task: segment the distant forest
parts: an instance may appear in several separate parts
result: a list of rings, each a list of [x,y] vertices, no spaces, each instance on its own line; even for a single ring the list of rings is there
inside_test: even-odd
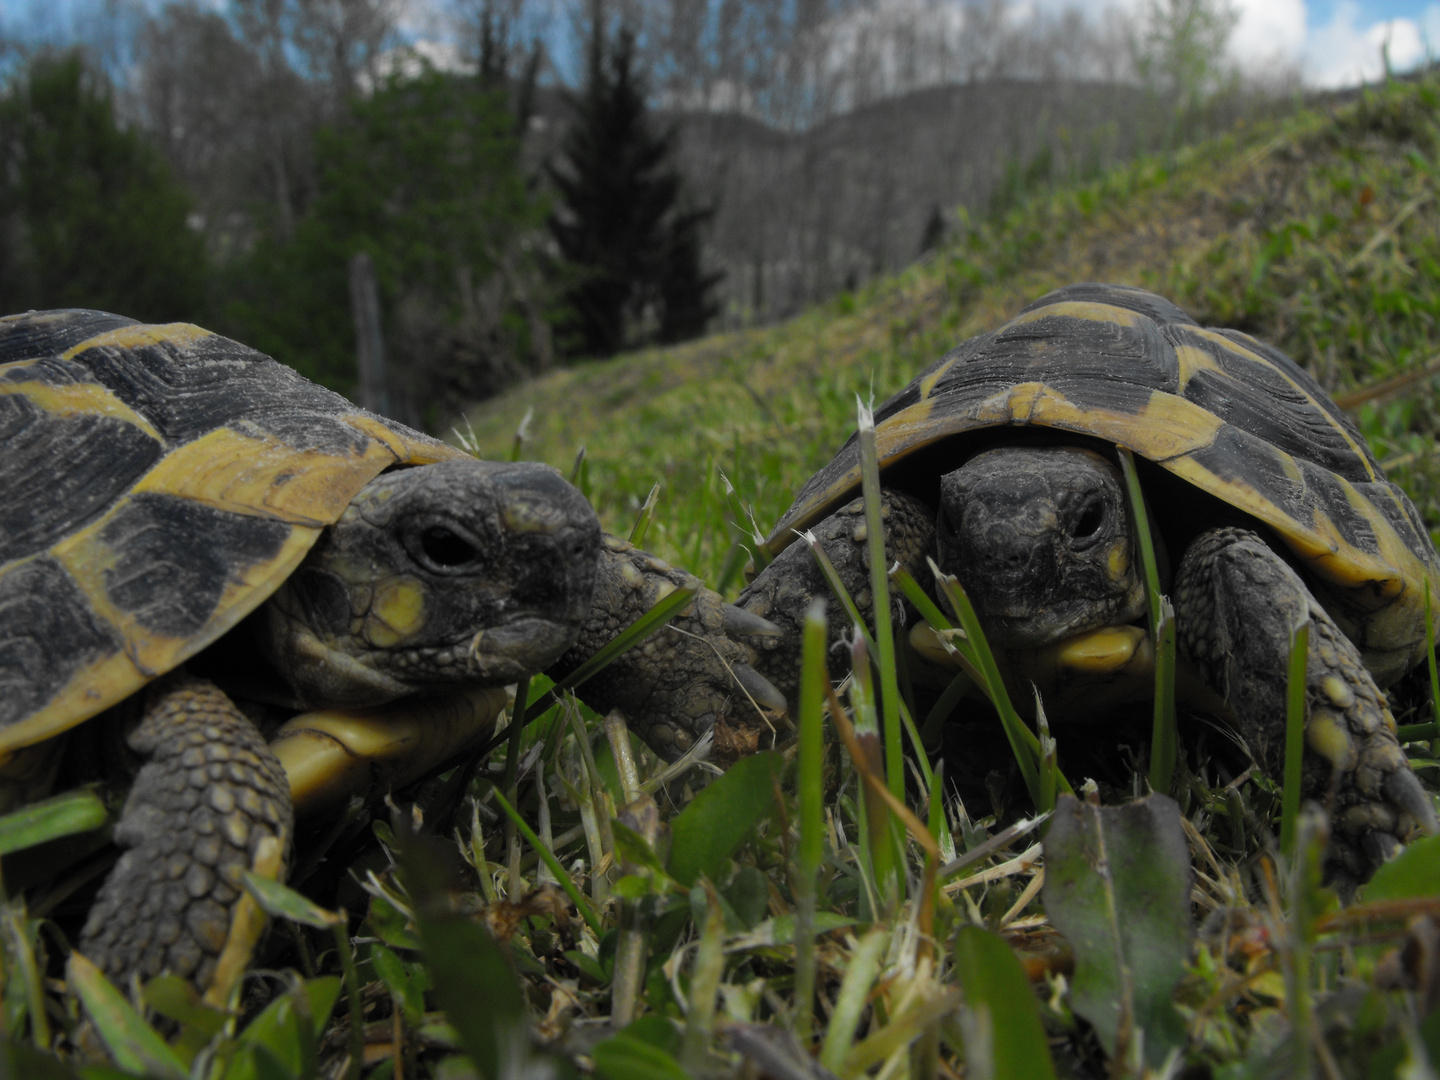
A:
[[[0,298],[6,305],[125,304],[140,318],[193,318],[247,340],[346,392],[356,393],[355,256],[370,259],[397,416],[430,426],[533,369],[714,329],[772,321],[913,262],[977,216],[1055,181],[1089,176],[1138,153],[1163,150],[1294,103],[1299,78],[1280,66],[1261,84],[1226,65],[1224,47],[1236,16],[1225,0],[1147,0],[1132,21],[1036,16],[1010,0],[795,0],[464,0],[441,7],[381,0],[177,0],[154,12],[137,0],[97,0],[71,28],[41,22],[0,27],[4,90],[0,103]],[[54,133],[89,131],[95,149],[56,157]],[[584,239],[587,215],[602,225],[624,218],[629,232]],[[108,258],[125,271],[118,282],[95,268]]]

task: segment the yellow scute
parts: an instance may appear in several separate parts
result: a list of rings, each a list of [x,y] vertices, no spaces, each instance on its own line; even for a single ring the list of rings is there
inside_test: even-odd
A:
[[[158,325],[139,325],[122,327],[96,336],[79,343],[62,354],[60,358],[68,360],[93,348],[108,347],[128,350],[166,344],[182,348],[197,341],[214,336],[211,332],[192,324],[181,323]]]
[[[164,457],[136,484],[136,492],[156,492],[176,495],[223,509],[265,516],[296,524],[325,525],[336,520],[361,486],[395,461],[392,452],[381,443],[368,442],[361,456],[331,454],[316,450],[300,451],[265,433],[245,433],[220,427],[180,447]]]

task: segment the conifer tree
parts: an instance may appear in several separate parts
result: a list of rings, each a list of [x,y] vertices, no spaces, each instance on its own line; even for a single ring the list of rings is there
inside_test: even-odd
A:
[[[100,308],[155,322],[203,318],[206,299],[208,266],[202,239],[187,223],[191,204],[157,149],[118,123],[106,77],[74,52],[36,55],[0,92],[0,311],[72,306]]]
[[[721,276],[702,271],[700,233],[715,211],[684,207],[683,179],[674,164],[675,131],[656,132],[647,106],[645,82],[636,68],[635,36],[623,26],[613,38],[608,34],[600,3],[592,7],[586,82],[582,91],[571,98],[573,121],[562,144],[560,164],[547,169],[560,198],[549,225],[563,260],[563,298],[566,310],[558,330],[562,347],[574,354],[601,357],[649,341],[676,341],[699,333],[718,308],[709,295]]]

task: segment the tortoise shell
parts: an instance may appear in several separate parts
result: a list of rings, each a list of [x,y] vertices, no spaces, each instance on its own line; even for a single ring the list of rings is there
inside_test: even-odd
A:
[[[1268,526],[1344,611],[1334,612],[1382,683],[1394,680],[1424,655],[1425,582],[1440,597],[1440,561],[1412,502],[1384,473],[1354,425],[1307,373],[1283,353],[1236,330],[1203,328],[1171,302],[1133,287],[1081,283],[1040,298],[999,330],[970,339],[943,356],[875,412],[877,453],[888,483],[920,468],[942,473],[963,463],[944,454],[941,444],[963,433],[981,432],[968,448],[983,449],[1005,439],[1005,429],[1042,427],[1123,446]],[[860,466],[857,437],[853,435],[830,463],[812,477],[764,544],[772,556],[790,543],[795,531],[814,524],[859,494]]]
[[[23,314],[0,321],[0,593],[0,756],[43,740],[115,704],[213,642],[270,595],[296,567],[326,525],[335,522],[358,491],[385,468],[460,457],[462,452],[365,411],[248,347],[188,324],[153,326],[101,312],[74,310]]]

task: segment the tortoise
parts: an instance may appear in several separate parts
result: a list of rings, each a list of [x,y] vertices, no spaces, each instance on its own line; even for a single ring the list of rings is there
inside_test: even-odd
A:
[[[1410,499],[1386,478],[1355,426],[1303,369],[1281,352],[1236,330],[1203,328],[1170,301],[1133,287],[1079,283],[1045,295],[996,331],[964,341],[874,412],[888,556],[928,582],[927,555],[962,582],[1011,674],[1049,673],[1053,687],[1095,668],[1108,673],[1127,665],[1147,603],[1116,446],[1136,454],[1166,560],[1164,588],[1174,600],[1179,648],[1259,763],[1277,779],[1282,769],[1287,661],[1292,626],[1310,618],[1304,793],[1328,802],[1335,828],[1327,865],[1335,879],[1363,880],[1417,828],[1436,830],[1435,808],[1406,761],[1383,690],[1425,657],[1425,588],[1440,597],[1440,560]],[[740,595],[739,606],[782,627],[781,635],[753,641],[758,669],[794,698],[801,621],[813,597],[828,591],[797,531],[813,529],[862,608],[870,601],[857,435],[805,484],[763,546],[773,560]],[[831,618],[832,636],[846,630],[838,610]],[[1115,698],[1102,693],[1092,699],[1108,710]]]
[[[135,777],[114,837],[125,850],[91,907],[78,947],[113,978],[174,972],[222,1002],[252,952],[262,923],[237,881],[241,869],[282,874],[296,811],[323,807],[372,782],[399,784],[484,740],[506,700],[502,686],[539,670],[568,671],[664,593],[695,579],[602,532],[591,505],[546,464],[486,462],[362,409],[252,349],[189,324],[150,326],[99,311],[65,310],[0,318],[0,628],[0,788],[10,807],[47,793],[64,754],[61,734],[102,713],[126,725],[130,747],[150,757]],[[715,649],[739,663],[745,651],[725,637],[724,621],[763,634],[768,626],[702,590],[684,617],[691,632],[627,660],[627,676],[597,684],[595,700],[632,709],[642,730],[665,727],[677,701],[701,727],[734,695],[733,674],[708,670]],[[298,715],[277,733],[273,751],[251,718],[278,708]],[[739,678],[763,698],[784,700],[741,662]]]

